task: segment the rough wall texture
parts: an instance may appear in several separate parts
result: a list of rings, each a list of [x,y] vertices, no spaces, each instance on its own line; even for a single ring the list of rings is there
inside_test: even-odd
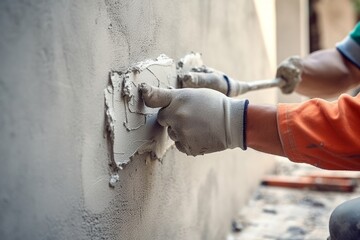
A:
[[[0,239],[222,239],[230,227],[231,219],[256,184],[256,179],[271,166],[270,157],[249,150],[245,153],[237,150],[223,152],[195,158],[186,156],[172,148],[161,163],[156,161],[145,164],[144,159],[138,158],[131,162],[120,174],[120,181],[114,190],[108,187],[109,173],[109,158],[108,143],[104,135],[104,102],[103,89],[107,86],[110,70],[121,70],[136,62],[156,57],[163,52],[176,60],[192,50],[202,52],[206,63],[211,66],[222,70],[239,79],[248,80],[269,77],[268,62],[253,2],[248,0],[207,1],[203,0],[170,1],[162,0],[117,1],[113,0],[97,1],[46,1],[2,0],[0,4],[0,174]],[[251,102],[271,102],[275,99],[273,91],[264,91],[248,95]]]

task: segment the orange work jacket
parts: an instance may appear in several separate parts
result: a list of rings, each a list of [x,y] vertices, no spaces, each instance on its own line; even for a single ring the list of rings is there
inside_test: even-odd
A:
[[[297,104],[279,104],[277,116],[279,134],[285,154],[291,161],[296,162],[307,163],[323,169],[338,170],[360,170],[360,93],[355,97],[346,94],[342,94],[337,101],[330,102],[320,99],[312,99],[306,102]]]

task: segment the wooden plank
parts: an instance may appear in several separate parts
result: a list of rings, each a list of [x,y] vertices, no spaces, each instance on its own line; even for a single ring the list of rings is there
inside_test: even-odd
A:
[[[356,181],[353,179],[336,178],[332,178],[329,176],[325,177],[305,176],[276,176],[270,175],[263,178],[261,184],[265,186],[283,187],[288,188],[303,189],[307,189],[319,191],[326,191],[347,192],[353,192],[356,187]]]

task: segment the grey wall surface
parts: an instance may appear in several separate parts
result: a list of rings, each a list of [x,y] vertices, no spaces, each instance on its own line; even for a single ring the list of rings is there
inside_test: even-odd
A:
[[[170,150],[162,161],[145,162],[141,157],[136,158],[121,172],[119,184],[113,189],[108,186],[110,170],[108,166],[110,155],[104,129],[104,99],[103,90],[108,83],[109,71],[126,69],[129,65],[148,58],[154,58],[163,53],[176,60],[192,50],[202,52],[207,65],[223,70],[233,77],[244,80],[260,79],[269,76],[268,63],[253,2],[248,0],[207,1],[203,0],[170,1],[166,0],[104,1],[65,0],[49,1],[1,0],[0,5],[0,226],[0,239],[219,239],[224,239],[232,219],[256,185],[260,176],[272,166],[271,157],[249,150],[245,152],[234,150],[198,157],[188,157],[174,149]],[[264,91],[248,95],[251,103],[275,101],[272,93]]]
[[[276,44],[277,66],[288,57],[296,55],[302,57],[308,56],[309,51],[309,41],[308,14],[309,8],[307,0],[294,0],[290,1],[286,0],[276,0]],[[291,94],[284,94],[278,89],[278,102],[287,103],[292,103],[301,102],[304,97],[295,92]]]

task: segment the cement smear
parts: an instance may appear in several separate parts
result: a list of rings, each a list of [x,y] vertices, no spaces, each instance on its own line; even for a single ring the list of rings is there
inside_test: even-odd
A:
[[[173,145],[173,141],[171,141],[166,132],[166,128],[159,125],[156,120],[158,109],[148,108],[144,103],[138,88],[139,84],[145,82],[153,86],[161,87],[165,88],[176,87],[177,83],[177,71],[174,61],[165,55],[161,55],[154,60],[147,60],[136,64],[123,72],[111,72],[109,85],[104,89],[106,110],[105,114],[107,130],[112,147],[112,156],[113,162],[117,169],[121,169],[125,165],[137,154],[146,154],[148,159],[157,159],[161,160],[167,149]],[[111,187],[117,182],[111,177]]]

